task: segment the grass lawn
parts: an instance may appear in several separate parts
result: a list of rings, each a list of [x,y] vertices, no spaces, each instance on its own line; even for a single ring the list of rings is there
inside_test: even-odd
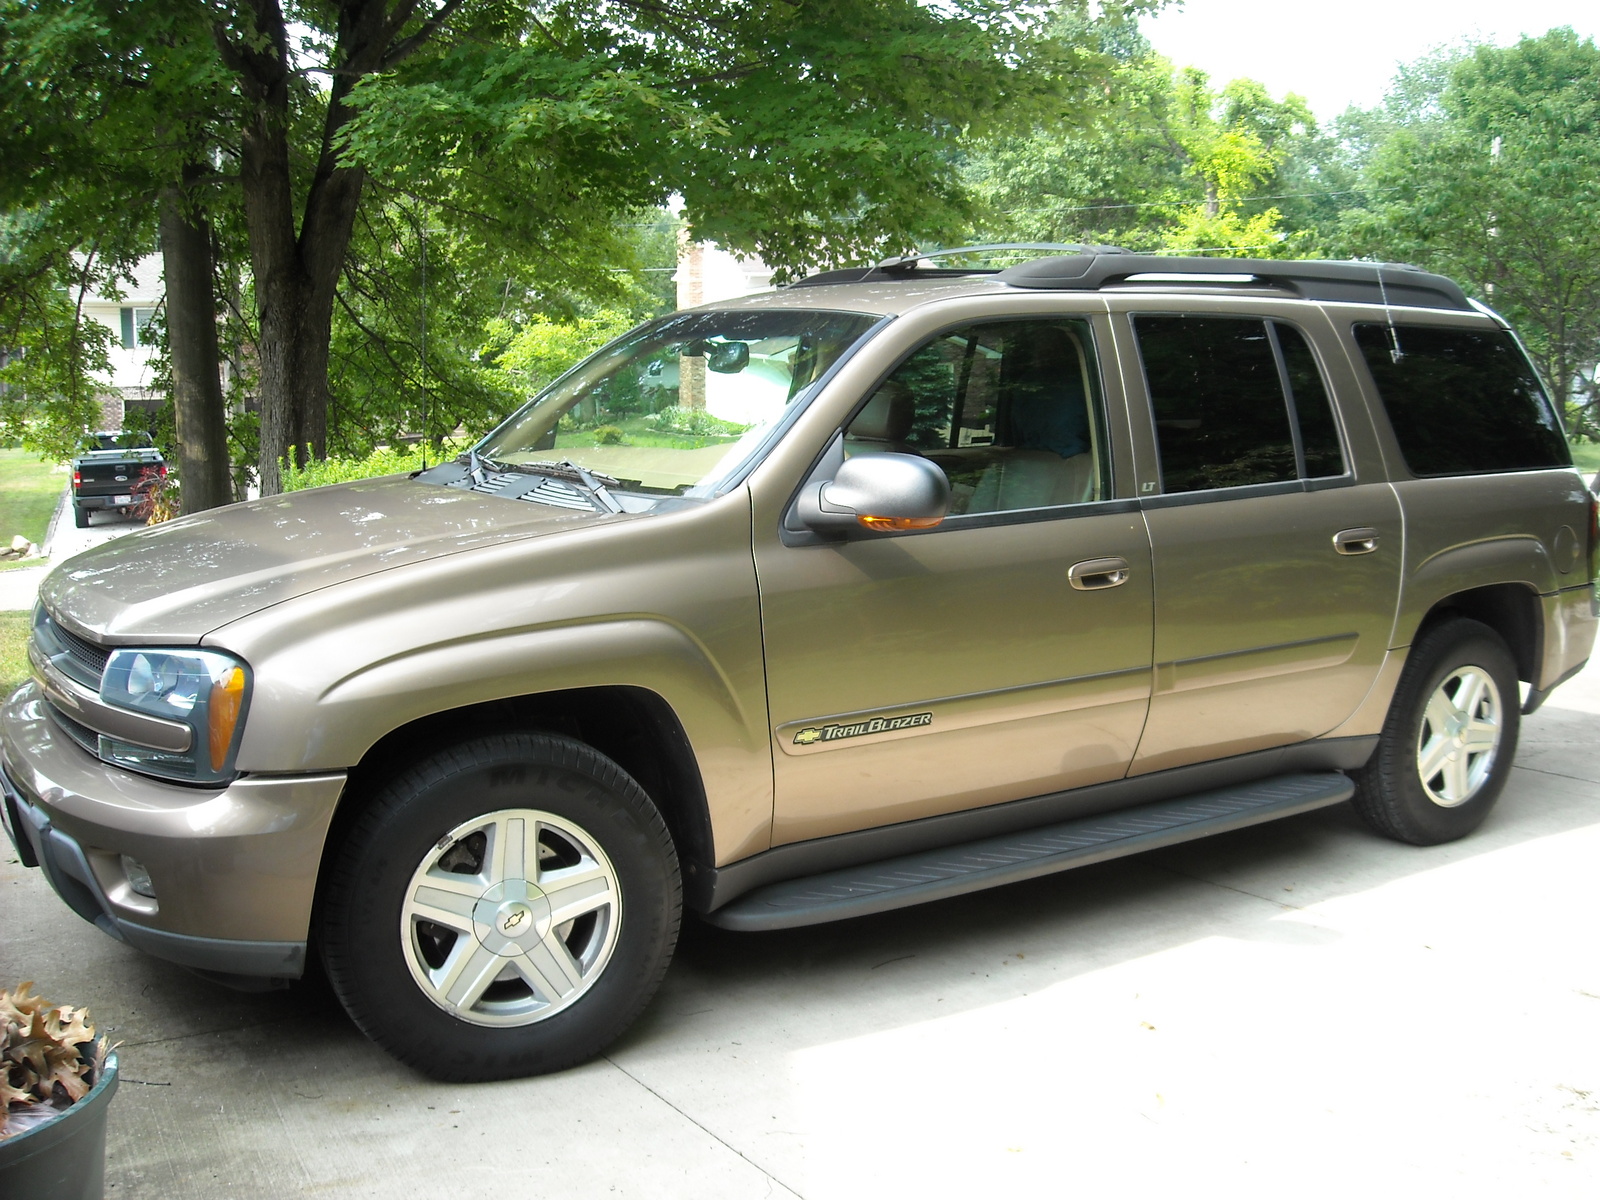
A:
[[[0,612],[0,700],[7,696],[27,679],[29,675],[26,652],[29,612]]]
[[[1592,477],[1600,468],[1600,443],[1582,442],[1570,442],[1570,446],[1575,466],[1586,476]]]
[[[0,545],[8,545],[15,535],[21,534],[33,542],[42,544],[52,515],[68,480],[65,468],[40,461],[37,456],[21,449],[0,449]],[[35,560],[24,565],[39,565]]]

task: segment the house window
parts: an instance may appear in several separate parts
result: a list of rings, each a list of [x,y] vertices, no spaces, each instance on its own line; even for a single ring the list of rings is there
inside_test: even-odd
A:
[[[153,307],[122,307],[120,311],[121,327],[121,340],[123,348],[151,347],[156,344],[157,330],[151,326],[158,310]]]

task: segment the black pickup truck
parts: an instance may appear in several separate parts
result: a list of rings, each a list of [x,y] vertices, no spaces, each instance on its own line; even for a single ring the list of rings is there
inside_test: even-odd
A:
[[[92,510],[115,509],[126,515],[145,502],[151,484],[167,474],[167,466],[161,453],[145,435],[113,432],[96,432],[87,437],[84,450],[72,461],[72,495],[75,523],[78,528],[87,528]]]

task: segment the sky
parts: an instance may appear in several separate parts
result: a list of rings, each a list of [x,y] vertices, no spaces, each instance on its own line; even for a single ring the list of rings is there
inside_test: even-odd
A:
[[[1288,0],[1187,0],[1139,23],[1156,50],[1179,66],[1196,66],[1207,71],[1217,85],[1241,76],[1261,81],[1275,97],[1292,91],[1304,96],[1319,119],[1330,120],[1352,103],[1366,108],[1380,101],[1399,64],[1420,58],[1432,49],[1468,38],[1508,45],[1523,34],[1538,35],[1555,26],[1569,25],[1582,36],[1600,37],[1600,0],[1339,0],[1333,4]]]

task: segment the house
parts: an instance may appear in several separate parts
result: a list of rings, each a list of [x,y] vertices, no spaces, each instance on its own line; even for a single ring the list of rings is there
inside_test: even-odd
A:
[[[677,286],[677,307],[681,309],[738,297],[770,289],[773,270],[755,257],[741,257],[721,248],[714,242],[694,242],[683,237],[679,246],[678,269],[673,278]]]
[[[101,393],[101,415],[98,430],[121,430],[132,416],[136,425],[147,423],[140,414],[154,414],[166,397],[155,391],[156,328],[151,323],[158,320],[165,296],[161,256],[154,254],[143,257],[135,267],[132,280],[123,282],[120,296],[114,298],[96,294],[86,296],[83,306],[84,317],[97,321],[112,332],[110,385]]]
[[[682,309],[734,298],[770,289],[773,271],[757,258],[740,257],[710,242],[696,242],[683,235],[679,240],[678,269],[673,278],[677,286],[677,308]],[[758,419],[749,411],[748,380],[740,387],[707,376],[703,357],[683,357],[670,384],[678,389],[679,403],[687,408],[706,409],[714,416],[742,425]]]

